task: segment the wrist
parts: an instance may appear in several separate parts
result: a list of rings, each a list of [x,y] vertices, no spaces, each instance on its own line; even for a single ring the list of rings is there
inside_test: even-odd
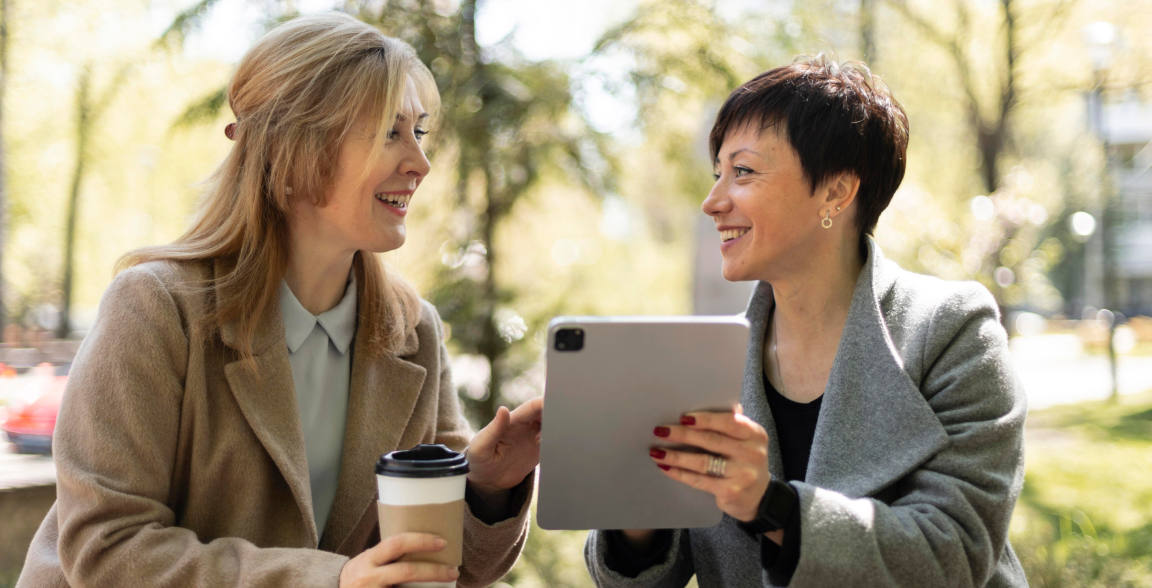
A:
[[[468,489],[479,497],[485,500],[506,498],[511,494],[511,489],[503,489],[495,486],[478,483],[468,478],[467,483]]]
[[[759,503],[756,517],[750,521],[739,523],[740,527],[753,538],[758,538],[759,535],[784,529],[788,519],[799,505],[799,498],[795,490],[788,484],[775,479],[771,479],[765,492]]]

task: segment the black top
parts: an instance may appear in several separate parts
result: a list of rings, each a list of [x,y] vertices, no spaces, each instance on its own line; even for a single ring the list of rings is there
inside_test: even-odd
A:
[[[799,403],[786,398],[775,389],[765,374],[763,381],[769,406],[771,410],[782,455],[784,477],[788,481],[805,481],[809,458],[822,400],[822,396],[809,403]]]
[[[774,388],[765,375],[763,381],[781,449],[784,475],[787,481],[804,481],[823,396],[807,404],[792,401],[784,397]],[[624,540],[621,533],[614,531],[607,534],[608,546],[605,564],[610,568],[627,577],[635,577],[648,568],[662,562],[672,542],[672,534],[668,531],[660,531],[644,554],[632,550]],[[786,524],[783,545],[778,545],[764,537],[760,536],[761,562],[774,585],[785,585],[789,583],[797,565],[800,553],[800,520],[798,504]]]
[[[787,481],[804,481],[823,397],[819,397],[810,403],[799,403],[786,398],[775,389],[765,374],[762,378],[780,446],[784,476]],[[761,538],[761,566],[768,572],[769,578],[774,584],[785,585],[789,583],[798,563],[800,552],[800,529],[799,503],[786,523],[783,544],[779,546],[765,538]]]

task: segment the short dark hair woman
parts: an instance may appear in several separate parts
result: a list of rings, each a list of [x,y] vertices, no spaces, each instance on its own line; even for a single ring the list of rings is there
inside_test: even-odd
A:
[[[491,585],[511,568],[527,538],[529,497],[538,456],[539,398],[510,412],[502,407],[493,421],[474,437],[455,394],[439,315],[399,274],[385,267],[374,253],[393,250],[405,243],[407,207],[431,166],[420,143],[440,102],[434,80],[411,47],[343,13],[299,16],[271,30],[245,54],[228,88],[228,101],[238,120],[225,128],[235,145],[210,181],[200,214],[187,234],[171,244],[132,252],[102,300],[98,318],[76,357],[56,430],[57,500],[32,543],[18,586],[318,587],[369,588],[412,582],[456,582],[461,588]],[[435,442],[469,453],[462,566],[400,561],[404,555],[444,549],[443,540],[425,533],[400,533],[380,542],[374,465],[381,453]]]
[[[1022,436],[1026,402],[1012,369],[997,306],[987,290],[975,283],[954,283],[906,272],[883,257],[871,234],[904,175],[908,128],[906,115],[887,90],[862,67],[842,66],[817,57],[768,71],[736,89],[722,107],[709,138],[717,182],[702,206],[721,234],[724,278],[759,281],[745,315],[753,327],[739,412],[685,414],[680,423],[657,427],[653,441],[683,443],[707,449],[708,455],[652,448],[652,458],[669,478],[713,494],[726,515],[716,528],[661,531],[595,531],[587,539],[586,560],[598,586],[681,588],[695,574],[701,587],[827,586],[1026,586],[1026,578],[1007,540],[1010,517],[1023,480]]]

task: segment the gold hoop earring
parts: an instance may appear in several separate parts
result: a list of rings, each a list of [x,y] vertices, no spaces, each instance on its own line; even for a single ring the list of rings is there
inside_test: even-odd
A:
[[[826,211],[826,217],[821,222],[822,227],[829,230],[832,226],[832,221],[830,218],[830,211]]]

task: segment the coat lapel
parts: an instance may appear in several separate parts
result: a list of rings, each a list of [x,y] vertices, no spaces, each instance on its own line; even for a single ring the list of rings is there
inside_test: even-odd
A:
[[[869,496],[907,474],[945,446],[948,439],[942,426],[923,396],[904,370],[902,360],[893,342],[882,310],[881,301],[894,285],[896,268],[886,261],[873,240],[869,238],[868,259],[858,279],[832,371],[826,386],[813,443],[805,482],[853,497]],[[771,473],[776,477],[783,476],[778,440],[763,386],[763,347],[767,324],[773,306],[771,285],[761,282],[755,290],[746,313],[752,329],[744,386],[744,409],[751,418],[766,424],[770,438],[769,456]]]
[[[395,355],[387,354],[374,358],[358,350],[367,348],[365,337],[359,329],[355,338],[343,454],[335,502],[320,544],[321,549],[337,551],[368,509],[373,509],[376,498],[375,464],[380,455],[419,443],[423,431],[410,427],[412,414],[427,375],[425,368],[403,358],[416,354],[420,342],[415,330],[410,334],[402,347]]]
[[[227,363],[224,368],[229,386],[246,420],[280,471],[293,494],[313,546],[319,543],[313,512],[307,457],[285,336],[285,331],[278,304],[275,300],[252,339],[253,365],[240,360]],[[230,347],[237,348],[237,335],[232,325],[226,325],[221,328],[221,340]]]
[[[886,261],[873,240],[869,238],[869,257],[858,279],[834,365],[828,381],[812,446],[806,482],[853,497],[870,496],[907,474],[947,445],[947,436],[934,412],[905,371],[884,317],[881,302],[894,285],[897,268]]]

